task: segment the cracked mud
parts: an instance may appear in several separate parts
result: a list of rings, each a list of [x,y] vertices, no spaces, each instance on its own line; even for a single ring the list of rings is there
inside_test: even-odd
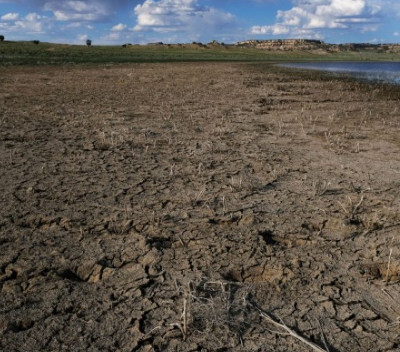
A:
[[[7,68],[0,74],[0,350],[9,351],[310,351],[309,347],[268,322],[259,313],[260,309],[322,348],[331,351],[399,351],[400,273],[399,225],[400,221],[399,88],[319,77],[314,73],[300,73],[260,64],[183,63],[179,64],[140,64],[121,66]]]

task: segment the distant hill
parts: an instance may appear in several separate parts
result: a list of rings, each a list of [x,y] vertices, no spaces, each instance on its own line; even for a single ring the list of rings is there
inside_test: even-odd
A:
[[[248,40],[235,43],[235,46],[242,47],[249,47],[273,51],[282,50],[280,51],[307,50],[307,51],[316,50],[330,52],[353,51],[371,51],[387,53],[400,53],[400,44],[382,44],[360,43],[330,44],[319,40],[301,39],[275,39],[273,40]]]

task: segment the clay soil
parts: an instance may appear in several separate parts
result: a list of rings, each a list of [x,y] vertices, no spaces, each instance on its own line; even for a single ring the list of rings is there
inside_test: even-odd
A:
[[[185,63],[84,67],[11,67],[1,71],[0,87],[0,351],[311,351],[311,347],[270,321],[268,316],[326,351],[398,351],[400,347],[400,237],[400,131],[399,88],[321,77],[311,73],[298,73],[260,64],[228,63]]]

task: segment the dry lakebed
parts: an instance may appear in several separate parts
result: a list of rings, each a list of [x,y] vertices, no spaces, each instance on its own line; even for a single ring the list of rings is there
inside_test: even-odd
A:
[[[39,67],[8,67],[1,71],[0,88],[0,350],[9,352],[40,351],[337,351],[400,351],[400,312],[400,87],[363,82],[258,63],[150,63],[118,65]]]

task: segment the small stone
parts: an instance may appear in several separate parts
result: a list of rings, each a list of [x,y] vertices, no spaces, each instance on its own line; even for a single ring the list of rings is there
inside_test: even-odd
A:
[[[361,325],[357,325],[357,327],[353,330],[356,332],[360,332],[360,333],[364,331],[364,329]]]
[[[104,269],[101,276],[102,280],[106,280],[113,274],[115,270],[111,268],[104,268]]]
[[[101,265],[97,264],[95,264],[92,270],[92,272],[89,278],[88,277],[88,282],[92,282],[93,283],[97,282],[101,279],[103,268]]]

